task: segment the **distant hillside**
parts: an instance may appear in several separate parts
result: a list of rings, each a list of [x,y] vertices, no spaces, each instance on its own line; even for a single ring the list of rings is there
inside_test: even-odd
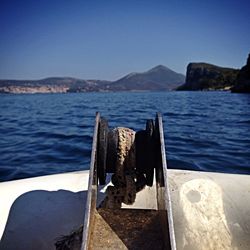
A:
[[[204,63],[190,63],[187,67],[186,80],[185,84],[177,88],[179,89],[176,90],[226,90],[231,89],[232,86],[234,86],[239,70],[230,68],[225,68],[210,64]]]
[[[109,88],[113,90],[125,91],[138,90],[146,90],[144,91],[153,90],[151,91],[158,90],[156,91],[172,90],[181,84],[183,84],[185,80],[185,76],[181,74],[177,73],[166,67],[162,65],[159,65],[143,73],[133,73],[129,74],[122,78],[116,81],[109,84]]]
[[[0,93],[13,93],[17,94],[22,93],[57,93],[78,92],[85,92],[98,91],[100,87],[109,83],[109,81],[99,80],[85,80],[67,77],[50,77],[52,78],[47,78],[39,80],[0,80]]]
[[[85,80],[67,77],[57,77],[47,78],[39,80],[0,80],[0,93],[16,93],[14,94],[23,93],[58,93],[77,92],[120,91],[160,91],[171,90],[184,83],[185,76],[175,72],[164,66],[160,65],[142,73],[132,73],[116,81],[92,80]]]

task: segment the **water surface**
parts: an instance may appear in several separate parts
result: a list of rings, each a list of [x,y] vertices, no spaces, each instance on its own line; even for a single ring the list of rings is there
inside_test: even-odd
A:
[[[174,168],[235,173],[250,173],[250,95],[242,94],[232,94],[228,92],[157,92],[127,93],[90,93],[15,95],[0,95],[0,181],[79,170],[88,169],[89,167],[93,130],[96,111],[100,111],[109,121],[110,126],[125,126],[137,130],[144,128],[146,119],[154,118],[157,111],[161,112],[163,116],[168,168]]]

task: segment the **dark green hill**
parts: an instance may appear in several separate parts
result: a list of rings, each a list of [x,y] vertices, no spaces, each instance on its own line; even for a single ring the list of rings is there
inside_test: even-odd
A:
[[[231,89],[232,86],[234,86],[239,70],[236,69],[220,67],[215,65],[204,63],[190,63],[187,67],[186,80],[185,84],[177,88],[179,89],[176,90],[226,90]]]

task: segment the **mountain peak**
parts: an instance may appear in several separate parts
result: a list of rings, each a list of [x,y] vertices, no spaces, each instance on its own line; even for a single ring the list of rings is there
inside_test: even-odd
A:
[[[161,65],[158,65],[152,68],[155,69],[169,69],[165,66],[160,64]]]
[[[156,66],[146,72],[150,72],[165,71],[169,71],[171,70],[167,67],[163,65],[158,65]]]

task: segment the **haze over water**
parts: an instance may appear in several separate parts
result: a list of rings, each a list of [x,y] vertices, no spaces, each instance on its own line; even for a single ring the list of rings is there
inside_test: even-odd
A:
[[[9,95],[0,95],[0,177],[0,181],[79,170],[88,169],[89,165],[94,123],[96,111],[100,111],[102,116],[108,118],[110,127],[119,126],[125,126],[137,130],[144,129],[146,119],[154,118],[158,110],[163,115],[167,157],[169,168],[174,168],[233,173],[245,173],[250,174],[250,95],[234,94],[227,92],[160,92],[130,93],[95,93],[61,94]]]

